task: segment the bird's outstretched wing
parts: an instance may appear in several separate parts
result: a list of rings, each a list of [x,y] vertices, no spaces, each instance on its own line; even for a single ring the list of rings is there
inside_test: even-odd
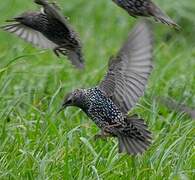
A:
[[[149,22],[143,20],[139,22],[130,34],[127,40],[122,47],[118,53],[116,57],[110,59],[108,71],[104,79],[100,84],[100,89],[104,92],[106,96],[110,97],[113,101],[120,109],[123,113],[127,113],[138,101],[139,97],[143,95],[147,81],[152,69],[152,62],[153,40],[153,34]]]
[[[33,44],[34,45],[44,49],[53,49],[58,46],[57,45],[51,41],[49,40],[39,32],[29,27],[18,22],[17,22],[3,26],[1,26],[2,29],[6,31],[14,34],[28,42]]]

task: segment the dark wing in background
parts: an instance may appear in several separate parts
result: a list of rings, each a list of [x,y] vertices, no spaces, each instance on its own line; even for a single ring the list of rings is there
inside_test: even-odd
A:
[[[118,106],[123,113],[127,113],[138,101],[139,97],[143,95],[147,81],[152,69],[152,62],[153,40],[153,34],[149,22],[145,21],[140,21],[136,26],[130,34],[127,41],[124,44],[118,53],[116,57],[110,59],[109,68],[104,80],[100,83],[100,88],[106,95],[112,99],[114,103]]]

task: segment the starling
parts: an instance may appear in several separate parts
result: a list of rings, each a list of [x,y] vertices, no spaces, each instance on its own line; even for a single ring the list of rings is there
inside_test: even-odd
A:
[[[153,2],[150,0],[111,0],[115,3],[120,7],[126,10],[130,16],[136,17],[139,16],[150,17],[150,16],[154,17],[155,20],[163,23],[173,27],[177,29],[181,28],[167,15]]]
[[[140,21],[130,34],[127,41],[124,44],[116,56],[111,58],[109,62],[109,69],[104,79],[99,85],[94,88],[84,89],[78,89],[66,95],[61,108],[59,112],[69,106],[76,106],[82,109],[95,123],[101,130],[101,134],[97,135],[100,137],[105,137],[109,136],[118,138],[119,144],[119,152],[134,155],[141,154],[148,148],[151,143],[151,134],[143,120],[136,115],[128,116],[129,111],[137,102],[140,96],[142,96],[144,92],[145,86],[152,69],[152,61],[153,39],[152,31],[147,21]]]
[[[20,37],[28,42],[32,43],[34,45],[44,49],[53,49],[54,53],[58,56],[61,54],[67,56],[70,61],[78,68],[84,68],[84,61],[80,39],[68,22],[66,17],[65,17],[59,12],[59,8],[53,3],[49,3],[45,0],[34,0],[34,2],[42,6],[44,11],[30,12],[26,12],[16,17],[11,20],[7,20],[7,22],[11,22],[13,23],[0,27],[7,31],[13,33]]]

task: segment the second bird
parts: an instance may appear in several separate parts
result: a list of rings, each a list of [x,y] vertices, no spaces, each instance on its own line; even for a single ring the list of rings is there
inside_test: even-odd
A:
[[[149,16],[154,17],[154,19],[168,25],[173,27],[177,29],[181,28],[167,15],[153,2],[150,0],[111,0],[115,3],[120,7],[127,11],[129,15],[133,16],[134,17],[140,16],[151,17]]]
[[[78,68],[84,68],[84,61],[82,51],[81,43],[79,37],[73,29],[69,24],[67,20],[59,11],[56,5],[52,3],[49,3],[45,0],[34,0],[34,2],[42,6],[43,6],[43,12],[27,12],[17,17],[13,18],[13,20],[8,20],[8,22],[13,22],[13,23],[0,27],[7,31],[13,33],[25,40],[41,48],[46,49],[52,49],[58,57],[61,54],[67,56],[70,61]]]

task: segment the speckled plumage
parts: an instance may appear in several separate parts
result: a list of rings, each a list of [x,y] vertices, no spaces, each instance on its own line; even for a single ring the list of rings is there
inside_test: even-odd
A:
[[[148,10],[150,3],[150,1],[146,0],[113,0],[113,2],[114,2],[121,7],[129,11],[127,12],[132,16],[149,16]]]
[[[93,88],[91,88],[83,91],[83,97],[82,106],[80,107],[89,117],[93,119],[96,124],[99,128],[104,128],[105,126],[109,126],[115,124],[125,125],[123,115],[119,109],[117,107],[112,101],[111,99],[106,97],[101,90],[97,87]]]
[[[9,24],[2,27],[6,31],[13,33],[25,40],[41,48],[46,49],[52,49],[58,57],[61,54],[67,56],[72,63],[78,68],[83,68],[84,62],[81,43],[79,37],[70,25],[64,16],[60,14],[59,10],[57,8],[54,4],[50,4],[44,0],[35,0],[36,3],[43,6],[43,11],[37,12],[27,12],[17,17],[12,20],[14,23]]]
[[[112,134],[112,136],[127,136],[136,137],[136,136],[139,131],[134,123],[131,123],[128,119],[113,102],[110,98],[106,97],[104,93],[98,88],[100,87],[94,87],[96,88],[84,89],[76,90],[74,96],[74,97],[78,97],[75,105],[81,108],[95,123],[100,129],[104,129],[102,130],[107,133]],[[150,136],[150,132],[146,130],[145,134],[146,133],[149,139],[151,138]],[[143,136],[140,132],[139,137],[144,139],[144,133]],[[138,120],[137,116],[130,117]],[[150,142],[148,139],[147,143],[150,144]]]
[[[64,100],[61,110],[69,106],[76,106],[82,109],[95,123],[101,130],[101,136],[108,136],[117,137],[119,142],[119,152],[124,152],[135,155],[143,153],[148,148],[151,143],[151,134],[143,120],[134,115],[135,116],[128,116],[128,112],[136,103],[143,94],[147,80],[152,69],[152,51],[153,47],[152,44],[153,38],[150,26],[147,21],[141,21],[130,34],[128,38],[116,56],[110,59],[108,71],[100,85],[94,88],[84,89],[77,89],[67,95]]]
[[[174,27],[174,28],[179,29],[180,27],[167,15],[153,2],[150,0],[111,0],[115,3],[120,7],[127,11],[129,15],[133,16],[134,17],[141,16],[150,17],[150,16],[154,17],[155,20]]]

